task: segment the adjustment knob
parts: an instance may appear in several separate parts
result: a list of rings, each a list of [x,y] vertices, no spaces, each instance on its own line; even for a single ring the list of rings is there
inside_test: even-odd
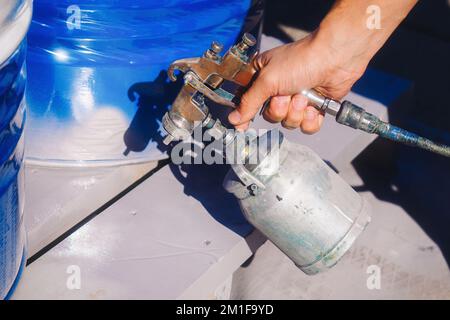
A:
[[[257,42],[255,37],[252,34],[248,33],[244,33],[243,37],[242,38],[242,42],[245,44],[249,47],[251,47],[255,46]]]
[[[254,46],[257,42],[255,38],[252,34],[248,33],[244,33],[244,34],[240,43],[236,46],[238,50],[242,53],[245,53],[249,48]]]
[[[220,42],[213,41],[211,45],[211,46],[210,50],[216,54],[219,54],[223,49],[223,44],[219,43]]]
[[[220,56],[219,55],[223,48],[223,46],[221,43],[214,41],[211,44],[210,48],[205,52],[204,56],[207,58],[214,60],[219,60]]]

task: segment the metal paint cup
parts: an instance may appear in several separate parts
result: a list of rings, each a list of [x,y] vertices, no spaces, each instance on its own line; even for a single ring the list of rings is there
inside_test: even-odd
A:
[[[312,150],[302,145],[290,143],[278,131],[274,130],[258,138],[259,145],[270,145],[267,152],[256,165],[245,164],[247,170],[265,185],[265,189],[254,190],[245,186],[236,175],[234,169],[230,171],[224,181],[224,187],[238,198],[242,211],[249,222],[260,231],[282,251],[304,272],[310,275],[318,273],[334,266],[349,248],[370,221],[366,202]]]

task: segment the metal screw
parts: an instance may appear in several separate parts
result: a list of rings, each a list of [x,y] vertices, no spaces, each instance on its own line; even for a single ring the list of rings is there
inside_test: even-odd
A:
[[[254,36],[248,33],[245,33],[242,38],[242,41],[237,45],[237,49],[243,53],[244,52],[256,44],[256,40]]]
[[[219,43],[220,42],[213,41],[211,45],[211,51],[215,53],[215,54],[219,54],[223,49],[223,44]]]
[[[256,196],[258,193],[258,186],[255,184],[251,184],[249,188],[250,188],[250,193],[254,196]]]
[[[242,40],[247,46],[252,47],[257,43],[256,39],[253,35],[249,33],[245,33],[242,38]]]

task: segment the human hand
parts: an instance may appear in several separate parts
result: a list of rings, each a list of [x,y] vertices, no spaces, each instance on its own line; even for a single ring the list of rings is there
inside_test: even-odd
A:
[[[325,38],[321,38],[315,33],[301,40],[272,49],[261,54],[254,61],[255,67],[258,71],[257,77],[251,86],[242,97],[240,106],[230,114],[229,121],[238,129],[243,130],[247,129],[249,123],[267,99],[271,98],[269,107],[265,110],[263,115],[266,120],[273,123],[281,123],[283,127],[290,129],[301,129],[304,133],[313,134],[319,130],[323,121],[323,116],[313,106],[309,106],[306,98],[299,93],[304,89],[314,88],[326,96],[336,99],[340,99],[348,93],[353,85],[362,75],[368,62],[361,59],[353,59],[353,54],[344,53],[341,48],[333,48]]]

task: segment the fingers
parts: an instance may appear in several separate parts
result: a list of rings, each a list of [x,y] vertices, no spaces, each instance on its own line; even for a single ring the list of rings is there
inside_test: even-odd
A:
[[[267,100],[272,96],[269,107],[265,110],[263,115],[266,120],[273,123],[281,123],[283,127],[290,129],[300,128],[305,134],[312,134],[319,131],[323,121],[323,116],[313,106],[308,106],[308,102],[307,98],[300,94],[290,95],[296,89],[283,89],[285,86],[280,89],[280,82],[278,78],[278,69],[269,70],[268,64],[272,57],[270,51],[269,54],[263,54],[257,57],[254,61],[254,68],[259,71],[258,76],[248,90],[241,98],[241,103],[229,116],[229,122],[239,130],[243,131],[247,129],[250,122]],[[278,95],[280,91],[287,95]]]
[[[322,125],[324,117],[318,110],[311,106],[308,106],[308,99],[300,94],[292,96],[276,96],[271,99],[269,107],[264,112],[263,117],[268,121],[272,123],[277,123],[281,122],[282,126],[288,129],[296,129],[300,128],[303,133],[308,134],[313,134],[319,131]]]
[[[265,77],[260,75],[255,81],[246,93],[242,96],[240,106],[230,114],[229,117],[229,122],[239,129],[245,129],[248,127],[248,123],[252,120],[266,100],[271,96],[272,89],[269,83]]]
[[[308,106],[308,99],[300,94],[298,94],[291,97],[283,96],[272,98],[271,104],[269,109],[265,111],[264,116],[265,119],[271,122],[281,122],[284,127],[291,130],[300,128],[303,133],[308,134],[313,134],[319,131],[322,125],[324,117],[318,110],[311,106]],[[289,100],[289,106],[287,104]]]
[[[298,94],[292,97],[289,107],[289,112],[288,110],[287,116],[282,122],[283,127],[290,129],[296,129],[300,128],[302,122],[304,117],[303,115],[308,102],[307,98],[302,95]]]
[[[271,99],[269,107],[264,111],[263,115],[264,119],[272,123],[278,123],[284,120],[287,116],[289,111],[289,107],[291,102],[291,96],[276,96]]]
[[[301,129],[303,133],[308,134],[313,134],[319,131],[321,126],[323,122],[324,116],[317,110],[313,107],[312,106],[308,106],[304,111],[304,116],[303,120],[301,124]]]

